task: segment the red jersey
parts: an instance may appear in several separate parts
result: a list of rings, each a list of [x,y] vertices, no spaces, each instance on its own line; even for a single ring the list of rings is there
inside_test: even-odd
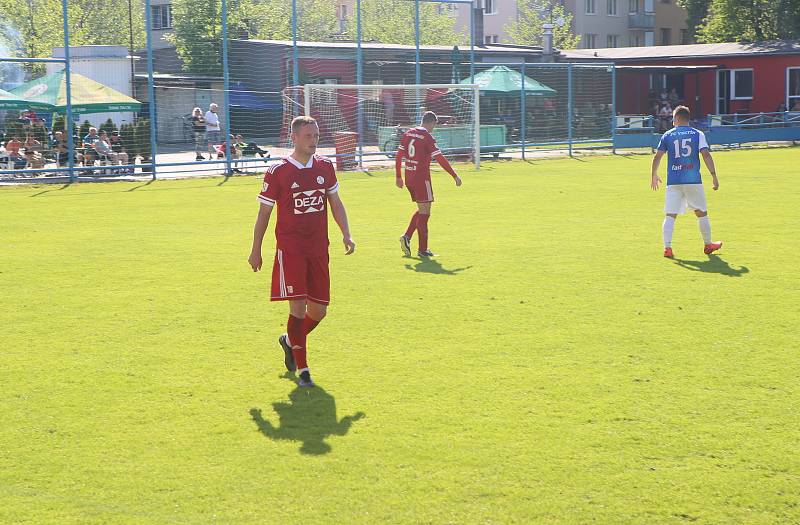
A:
[[[420,126],[408,130],[402,137],[398,150],[404,152],[406,182],[411,178],[419,180],[425,179],[430,180],[430,163],[433,158],[441,153],[435,140],[431,134],[424,127]]]
[[[277,204],[278,212],[275,233],[277,241],[277,248],[285,252],[313,257],[326,255],[328,251],[327,195],[338,191],[338,183],[332,162],[326,158],[314,155],[305,166],[290,157],[270,167],[265,174],[262,190],[258,197],[259,202],[271,206]]]

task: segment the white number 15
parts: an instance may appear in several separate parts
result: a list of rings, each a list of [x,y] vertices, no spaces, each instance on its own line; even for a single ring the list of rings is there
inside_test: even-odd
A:
[[[680,146],[677,140],[674,143],[675,153],[675,157],[677,158],[690,156],[692,154],[691,139],[689,138],[685,138],[680,141]]]

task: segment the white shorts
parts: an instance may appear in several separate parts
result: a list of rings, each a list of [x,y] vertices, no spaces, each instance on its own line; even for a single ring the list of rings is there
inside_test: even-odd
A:
[[[687,211],[687,207],[691,207],[694,210],[707,211],[707,204],[704,189],[702,184],[680,184],[666,186],[665,214],[683,214]]]

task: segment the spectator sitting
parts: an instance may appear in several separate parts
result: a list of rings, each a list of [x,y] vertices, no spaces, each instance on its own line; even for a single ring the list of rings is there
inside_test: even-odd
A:
[[[62,131],[56,131],[53,138],[52,147],[56,154],[56,159],[58,166],[64,166],[68,164],[68,143],[67,139]],[[80,153],[76,153],[75,162],[78,163],[82,162],[83,157]],[[77,143],[77,139],[76,141],[73,143]]]
[[[13,163],[13,166],[8,166],[13,169],[22,169],[26,167],[27,161],[20,153],[20,149],[23,144],[18,138],[17,136],[12,136],[11,140],[7,141],[5,145],[6,153],[6,160],[9,164]]]
[[[236,159],[241,157],[241,154],[236,144],[236,139],[234,135],[230,135],[229,140],[224,142],[216,147],[217,155],[218,159],[224,158],[227,154],[228,148],[228,144],[231,143],[231,152],[230,159]],[[242,173],[242,171],[235,167],[231,170],[235,173]],[[231,163],[235,166],[237,164]]]
[[[113,152],[116,154],[117,158],[116,160],[122,165],[127,165],[129,162],[129,156],[125,149],[125,145],[123,140],[118,131],[112,131],[109,144]]]
[[[20,121],[29,126],[33,126],[41,122],[36,112],[31,109],[26,109],[25,111],[21,112],[19,120]]]
[[[669,103],[663,104],[659,113],[660,123],[660,131],[666,131],[671,128],[672,114],[672,109]]]
[[[108,139],[108,135],[106,131],[102,131],[99,136],[99,140],[95,141],[94,145],[94,149],[98,156],[106,156],[111,164],[116,164],[120,156],[114,152],[109,144]],[[127,159],[127,154],[125,154],[125,155]]]
[[[253,157],[257,155],[268,158],[270,157],[268,149],[267,151],[259,147],[256,143],[252,142],[246,143],[241,135],[237,133],[236,139],[234,143],[237,148],[241,151],[242,156],[248,157],[249,156]]]
[[[44,158],[42,153],[43,147],[41,143],[30,133],[26,135],[26,140],[23,146],[25,150],[25,157],[27,162],[27,166],[34,169],[39,169],[44,167]]]
[[[85,149],[84,156],[85,164],[93,164],[97,157],[97,153],[95,150],[95,146],[96,142],[100,140],[100,138],[97,133],[97,128],[91,127],[88,134],[83,138],[83,144]]]
[[[660,93],[660,100],[662,103],[666,103],[668,101],[669,97],[669,95],[665,88]]]
[[[668,97],[669,101],[672,106],[676,106],[680,100],[680,98],[676,90],[677,89],[673,87],[670,92]]]

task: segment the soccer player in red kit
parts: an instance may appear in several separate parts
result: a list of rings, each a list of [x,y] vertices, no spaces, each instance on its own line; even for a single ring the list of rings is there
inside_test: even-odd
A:
[[[461,186],[462,181],[439,149],[431,133],[439,120],[434,112],[426,111],[423,116],[421,125],[407,131],[402,137],[396,157],[396,185],[402,189],[404,185],[401,170],[405,159],[405,185],[411,196],[412,201],[417,203],[418,210],[412,217],[407,230],[400,238],[401,248],[406,257],[411,255],[411,239],[415,230],[418,231],[418,257],[431,257],[435,255],[428,249],[428,223],[434,198],[431,184],[430,165],[432,158],[454,178],[456,186]]]
[[[254,229],[253,245],[248,261],[254,272],[260,271],[262,264],[261,247],[273,208],[277,205],[278,213],[275,231],[277,243],[272,275],[271,301],[289,301],[289,314],[286,333],[280,336],[279,342],[283,349],[287,371],[299,371],[298,385],[310,387],[314,385],[307,362],[307,336],[325,316],[330,297],[327,208],[329,204],[334,219],[342,232],[346,255],[354,253],[355,245],[350,233],[345,207],[339,195],[339,186],[331,160],[315,155],[320,131],[315,120],[309,117],[297,117],[291,123],[291,136],[294,146],[292,154],[280,163],[270,167],[266,173],[258,199],[260,206]]]

